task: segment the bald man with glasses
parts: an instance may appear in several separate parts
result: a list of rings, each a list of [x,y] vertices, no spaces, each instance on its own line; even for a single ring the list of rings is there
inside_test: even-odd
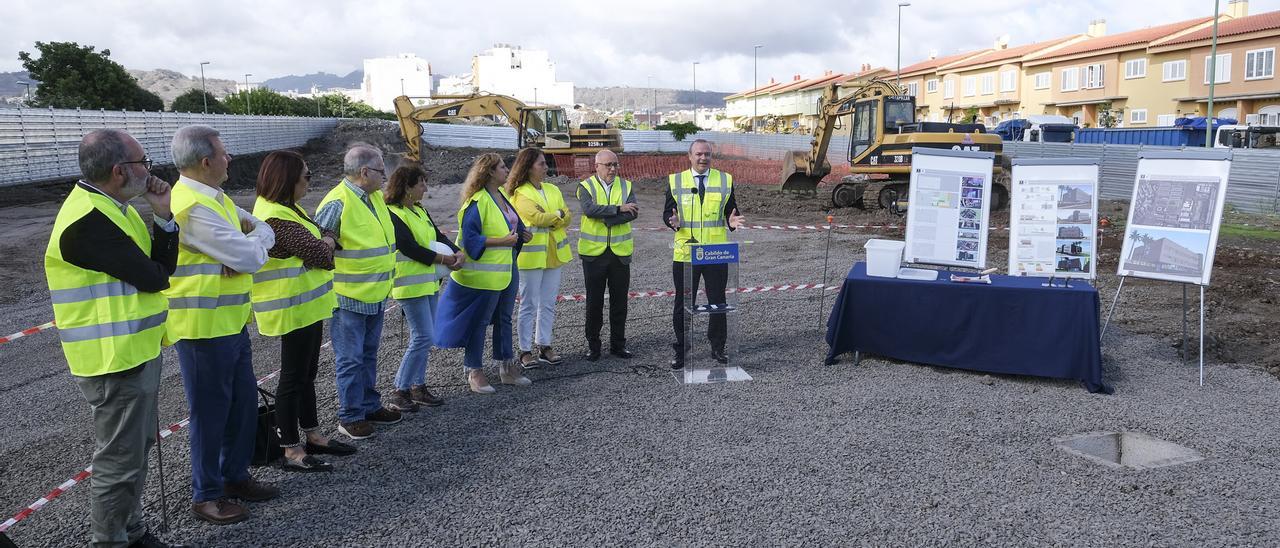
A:
[[[608,288],[610,313],[610,354],[625,359],[632,358],[632,353],[626,349],[625,329],[630,279],[630,265],[633,249],[631,222],[636,219],[639,209],[631,182],[618,176],[620,165],[617,155],[610,150],[602,150],[595,156],[595,174],[579,184],[576,193],[581,205],[582,217],[578,243],[578,254],[582,260],[586,293],[586,317],[585,332],[588,343],[588,361],[600,360],[602,344],[600,338],[603,321],[604,293]]]

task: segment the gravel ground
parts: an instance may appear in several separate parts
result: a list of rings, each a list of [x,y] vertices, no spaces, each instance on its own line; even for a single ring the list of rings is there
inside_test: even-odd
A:
[[[873,359],[823,367],[825,319],[834,297],[816,290],[742,295],[741,363],[756,380],[726,385],[682,387],[665,371],[671,337],[669,297],[632,300],[628,336],[636,360],[582,361],[582,303],[559,304],[555,347],[569,359],[561,367],[533,372],[531,388],[500,387],[497,396],[470,396],[461,382],[461,350],[434,351],[428,380],[449,403],[380,430],[354,457],[335,459],[339,471],[326,475],[296,475],[265,467],[254,474],[284,490],[281,500],[251,505],[253,520],[221,528],[197,522],[187,512],[190,491],[187,435],[182,431],[163,444],[172,531],[165,537],[205,546],[384,546],[391,543],[461,545],[706,545],[817,544],[904,545],[1275,545],[1280,539],[1274,508],[1280,503],[1280,430],[1273,417],[1280,384],[1249,360],[1227,365],[1210,360],[1203,388],[1169,343],[1177,327],[1177,314],[1163,305],[1181,294],[1169,285],[1133,284],[1104,347],[1104,365],[1115,396],[1089,394],[1074,382],[988,375]],[[68,375],[52,332],[0,346],[0,412],[9,417],[0,440],[0,510],[8,517],[87,465],[92,446],[87,407]],[[39,258],[56,202],[6,210],[5,232],[28,243],[0,248],[4,277],[14,288],[0,304],[5,334],[49,319]],[[1141,472],[1111,471],[1055,449],[1049,439],[1082,431],[1134,429],[1205,453],[1203,462]],[[744,286],[822,282],[824,235],[815,232],[745,231],[738,238],[753,241],[741,279]],[[66,546],[87,540],[88,485],[82,483],[8,531],[18,546]],[[669,233],[640,231],[632,290],[670,289]],[[902,237],[898,233],[849,230],[832,235],[830,280],[840,280],[868,237]],[[762,208],[770,192],[744,188],[740,198],[749,223],[817,223],[821,215]],[[161,418],[168,424],[187,416],[175,356],[168,352],[162,383]],[[380,359],[380,387],[388,388],[404,344],[404,323],[395,311],[388,316]],[[336,427],[331,351],[323,353],[319,385],[322,425]],[[438,222],[452,226],[458,186],[441,186],[427,200]],[[276,369],[278,343],[255,336],[255,369],[260,377]],[[641,184],[642,226],[658,226],[660,186]],[[146,496],[149,524],[159,525],[159,484],[152,475]],[[574,264],[565,269],[562,293],[581,292],[581,270]],[[988,262],[1003,266],[1006,244],[997,231]],[[1130,329],[1155,316],[1164,318],[1159,334]],[[317,203],[326,185],[318,183],[306,203]],[[1103,277],[1103,302],[1109,304],[1111,281]],[[235,199],[247,208],[252,196],[242,191]]]

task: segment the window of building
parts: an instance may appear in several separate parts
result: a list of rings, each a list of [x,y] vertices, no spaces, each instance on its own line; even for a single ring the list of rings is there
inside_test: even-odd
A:
[[[1067,68],[1062,71],[1061,91],[1074,91],[1079,89],[1079,67],[1070,67],[1072,68]]]
[[[1218,55],[1213,71],[1214,75],[1214,83],[1226,83],[1230,82],[1231,76],[1231,53]],[[1204,83],[1209,85],[1209,73],[1211,72],[1210,65],[1212,56],[1205,56],[1205,74]]]
[[[1052,72],[1043,72],[1035,75],[1034,80],[1034,85],[1035,89],[1048,89],[1051,85],[1051,80]]]
[[[1083,88],[1087,89],[1098,89],[1104,87],[1104,66],[1102,63],[1085,65],[1084,80]]]
[[[1130,117],[1130,122],[1136,124],[1145,124],[1147,121],[1147,109],[1132,109]]]
[[[1275,48],[1268,48],[1266,49],[1254,50],[1246,52],[1246,80],[1272,78],[1274,75]]]
[[[1017,71],[1009,70],[1001,73],[1001,79],[1000,92],[1012,92],[1016,90],[1016,81],[1018,73]]]
[[[963,95],[967,97],[976,95],[977,78],[974,76],[963,77]]]
[[[995,93],[995,78],[994,74],[985,74],[981,76],[981,93],[984,95],[989,95]]]
[[[1157,126],[1173,126],[1177,115],[1171,114],[1162,114],[1157,116]]]
[[[1144,78],[1147,73],[1147,59],[1143,58],[1126,61],[1125,66],[1125,79]]]
[[[938,91],[938,79],[930,79],[926,81],[926,93],[934,93]]]
[[[954,98],[955,94],[955,79],[950,79],[943,82],[944,91],[943,94],[944,99],[949,99]]]
[[[907,87],[907,95],[914,96],[918,96],[919,84],[918,82],[909,82],[906,87]]]
[[[1173,81],[1180,81],[1186,79],[1186,70],[1187,64],[1186,60],[1176,60],[1162,63],[1163,71],[1162,81],[1166,82]]]

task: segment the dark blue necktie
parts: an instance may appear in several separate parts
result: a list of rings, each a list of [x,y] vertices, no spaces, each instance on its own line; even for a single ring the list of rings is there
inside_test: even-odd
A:
[[[698,191],[699,201],[701,202],[705,196],[705,181],[706,175],[696,175],[698,182]]]

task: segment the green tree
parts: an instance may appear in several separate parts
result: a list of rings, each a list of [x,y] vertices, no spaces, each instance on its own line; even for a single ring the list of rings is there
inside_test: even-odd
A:
[[[632,112],[626,112],[622,120],[617,123],[617,128],[631,130],[636,129],[636,123]]]
[[[684,137],[699,131],[699,128],[692,122],[684,122],[680,123],[668,122],[657,126],[656,129],[659,130],[670,131],[673,137],[678,141],[683,141]]]
[[[1112,128],[1117,126],[1123,120],[1123,108],[1115,109],[1111,102],[1106,102],[1099,105],[1098,116],[1098,125],[1105,128]]]
[[[20,51],[19,58],[32,79],[40,82],[29,105],[42,107],[95,109],[162,110],[164,105],[158,96],[142,89],[122,65],[110,60],[110,51],[106,49],[95,53],[95,46],[81,46],[74,42],[36,42],[37,59],[30,52]]]
[[[961,123],[972,124],[977,123],[979,115],[979,109],[975,107],[969,107],[964,110],[965,113],[962,119]]]
[[[395,114],[378,110],[362,102],[351,101],[347,96],[336,93],[321,95],[318,99],[321,103],[322,116],[357,118],[374,118],[390,120],[396,120]]]
[[[237,114],[268,115],[293,115],[295,109],[294,100],[290,98],[265,88],[255,88],[249,91],[240,91],[227,97],[224,104],[230,113]]]
[[[193,89],[176,97],[170,109],[172,112],[182,112],[197,113],[204,112],[205,106],[205,101],[207,101],[208,109],[208,113],[224,114],[228,112],[224,104],[211,94],[197,89]]]

